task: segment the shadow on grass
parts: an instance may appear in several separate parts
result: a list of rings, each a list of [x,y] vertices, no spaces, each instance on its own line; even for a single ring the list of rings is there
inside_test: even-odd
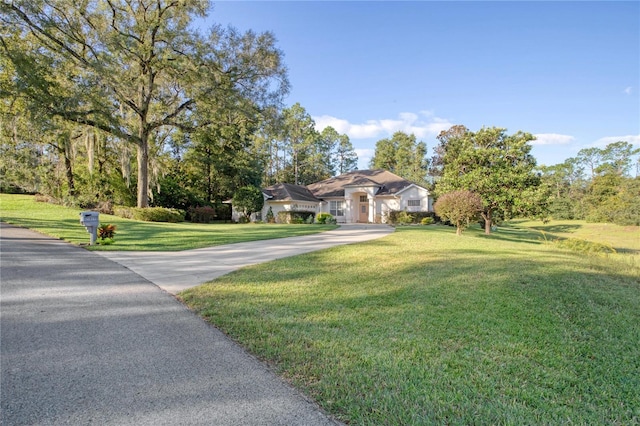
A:
[[[495,248],[458,249],[449,253],[447,259],[417,253],[421,248],[406,246],[394,268],[389,265],[396,246],[371,254],[367,262],[359,262],[346,251],[310,254],[249,268],[181,295],[187,303],[264,359],[276,364],[279,370],[318,398],[319,403],[342,419],[359,424],[412,424],[411,412],[430,413],[421,420],[428,423],[473,423],[479,418],[486,420],[509,418],[520,424],[552,423],[560,417],[576,423],[598,423],[606,419],[614,423],[634,422],[633,408],[637,401],[637,342],[640,337],[640,302],[638,282],[609,265],[588,264],[580,255],[533,248],[527,240],[519,248],[511,244],[504,250],[512,256],[496,255]],[[367,247],[378,246],[379,242],[369,242]],[[512,401],[530,401],[522,406]],[[513,237],[489,238],[501,241]],[[338,267],[335,254],[341,254]]]
[[[571,233],[575,232],[583,226],[579,224],[557,224],[555,225],[540,225],[532,226],[529,228],[550,233]]]

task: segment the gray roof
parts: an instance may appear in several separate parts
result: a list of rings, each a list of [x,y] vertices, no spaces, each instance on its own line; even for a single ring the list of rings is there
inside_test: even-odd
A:
[[[262,192],[267,195],[268,198],[279,201],[303,201],[320,202],[305,186],[283,183],[279,183],[263,189]]]
[[[359,170],[343,174],[339,176],[315,183],[308,186],[309,190],[318,198],[337,197],[344,196],[345,193],[344,188],[348,186],[377,186],[378,189],[375,195],[393,195],[411,185],[411,182],[403,178],[388,171],[379,169],[377,170]]]
[[[373,187],[377,187],[375,196],[394,195],[413,184],[413,183],[390,172],[385,170],[359,170],[350,172],[306,186],[287,184],[277,184],[264,189],[263,192],[271,199],[281,201],[312,201],[317,202],[322,199],[336,197],[344,197],[345,193],[345,187],[354,186]]]

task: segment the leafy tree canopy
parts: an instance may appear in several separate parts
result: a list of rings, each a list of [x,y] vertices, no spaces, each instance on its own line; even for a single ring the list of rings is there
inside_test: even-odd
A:
[[[490,234],[493,221],[521,214],[529,214],[538,207],[542,199],[537,192],[540,180],[535,171],[536,162],[532,155],[530,142],[535,139],[532,134],[520,132],[508,136],[505,129],[493,127],[473,132],[466,130],[440,134],[440,146],[436,151],[441,157],[437,162],[442,165],[442,175],[436,185],[436,193],[440,195],[457,190],[469,190],[479,195],[483,201],[482,217],[485,222],[485,232]]]
[[[188,132],[212,124],[206,111],[237,108],[249,105],[258,109],[277,104],[288,89],[286,70],[272,34],[240,33],[233,29],[212,28],[206,36],[192,31],[191,25],[194,18],[204,16],[209,4],[203,0],[76,1],[70,0],[1,0],[0,5],[0,49],[11,64],[11,75],[3,75],[2,90],[15,98],[21,98],[33,115],[59,118],[66,121],[99,129],[121,141],[133,144],[137,150],[137,203],[139,207],[147,206],[149,195],[149,158],[154,139],[166,136],[166,132],[176,128]]]

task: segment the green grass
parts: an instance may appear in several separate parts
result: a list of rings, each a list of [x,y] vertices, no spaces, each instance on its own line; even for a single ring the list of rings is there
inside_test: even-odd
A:
[[[504,228],[487,237],[475,226],[457,238],[453,227],[401,227],[393,234],[380,240],[335,248],[246,268],[181,294],[186,304],[262,359],[341,420],[353,425],[447,424],[640,424],[640,276],[638,268],[606,257],[561,250],[539,238],[539,231],[525,228]]]
[[[312,234],[337,228],[331,225],[227,224],[155,223],[131,220],[109,215],[100,214],[100,224],[112,223],[117,227],[113,245],[99,245],[88,247],[92,250],[153,251],[177,251],[233,243]],[[5,222],[29,228],[50,236],[62,239],[74,244],[89,243],[89,235],[79,221],[80,209],[73,209],[53,204],[36,202],[34,196],[0,194],[0,219]]]
[[[619,252],[636,253],[640,253],[640,227],[636,226],[622,226],[613,224],[599,223],[589,223],[585,221],[573,220],[569,220],[561,221],[555,220],[543,225],[540,221],[513,221],[513,225],[533,229],[565,238],[576,238],[601,243],[609,244]]]

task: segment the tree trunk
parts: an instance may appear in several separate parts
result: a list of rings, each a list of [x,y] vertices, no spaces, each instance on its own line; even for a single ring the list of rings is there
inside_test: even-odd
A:
[[[69,155],[65,152],[65,164],[66,176],[68,187],[68,194],[69,196],[73,196],[76,194],[74,180],[72,165],[72,162]]]
[[[491,233],[492,219],[491,211],[490,210],[481,214],[485,222],[485,234],[488,235]]]
[[[137,207],[142,208],[148,207],[148,156],[149,158],[148,149],[148,134],[143,128],[140,132],[140,139],[138,143],[137,154],[138,171],[137,182],[138,187],[137,190]]]

